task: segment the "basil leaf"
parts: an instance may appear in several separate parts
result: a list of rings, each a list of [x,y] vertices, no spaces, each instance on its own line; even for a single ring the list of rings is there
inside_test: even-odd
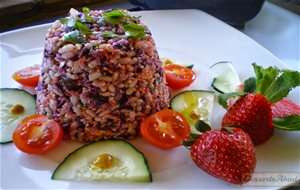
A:
[[[111,24],[115,24],[121,21],[126,14],[123,13],[125,12],[118,10],[112,10],[112,11],[105,13],[102,15],[104,20]]]
[[[107,31],[102,33],[102,37],[107,38],[113,38],[122,37],[120,35],[110,32]]]
[[[248,93],[240,92],[229,92],[231,93],[221,94],[218,96],[218,103],[225,109],[229,108],[228,107],[228,103],[227,103],[229,99],[236,97],[240,97],[245,95],[246,94]]]
[[[125,31],[125,36],[131,38],[129,37],[136,38],[144,38],[146,35],[146,28],[140,25],[132,23],[128,23],[130,24],[123,24],[123,27]]]
[[[88,14],[90,11],[91,10],[87,7],[83,7],[82,10],[85,16],[85,21],[87,22],[91,22],[92,20],[91,16],[88,15]]]
[[[289,115],[291,116],[287,116],[280,118],[272,118],[275,129],[282,130],[293,131],[300,130],[300,115]]]
[[[79,43],[84,43],[86,41],[84,37],[80,37],[79,32],[78,30],[74,30],[76,31],[72,31],[63,35],[63,38],[64,42]]]
[[[76,28],[81,32],[84,34],[89,34],[90,32],[90,28],[78,21],[76,21],[75,25],[76,23]]]

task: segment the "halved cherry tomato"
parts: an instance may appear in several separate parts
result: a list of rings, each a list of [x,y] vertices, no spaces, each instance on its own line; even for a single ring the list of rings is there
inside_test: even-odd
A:
[[[195,80],[196,76],[196,75],[191,69],[178,65],[174,64],[171,64],[163,66],[164,71],[166,75],[166,79],[169,87],[170,86],[173,89],[180,89],[188,86]]]
[[[184,117],[180,113],[169,109],[165,109],[167,110],[162,110],[154,114],[149,116],[143,120],[140,126],[140,132],[142,137],[148,142],[153,145],[163,149],[173,148],[181,145],[183,140],[188,138],[190,133],[190,127],[188,123]]]
[[[40,65],[37,65],[33,66],[27,67],[18,71],[13,74],[12,78],[19,83],[26,86],[35,87],[37,86],[39,77],[40,75]]]
[[[63,135],[63,131],[58,123],[54,120],[50,120],[46,117],[42,115],[37,114],[25,118],[22,122],[18,125],[13,134],[13,141],[17,148],[22,151],[26,153],[33,154],[42,154],[56,147],[62,141]]]

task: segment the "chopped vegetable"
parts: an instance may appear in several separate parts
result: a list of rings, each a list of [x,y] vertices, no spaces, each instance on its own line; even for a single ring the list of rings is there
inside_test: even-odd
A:
[[[63,35],[63,39],[65,42],[78,43],[83,43],[87,40],[84,37],[80,36],[79,32],[77,31],[79,30],[74,30],[76,31],[72,31]]]
[[[27,92],[23,90],[17,89],[2,88],[0,91],[1,114],[0,115],[1,122],[0,143],[7,143],[12,142],[12,136],[13,132],[20,122],[26,117],[30,115],[35,114],[37,109],[36,107],[36,103],[35,99],[32,95]]]
[[[162,60],[162,64],[163,66],[167,65],[174,64],[189,68],[190,69],[192,69],[194,65],[189,63],[185,63],[172,60],[168,58],[160,58],[161,62]]]
[[[166,75],[166,79],[169,87],[170,87],[175,90],[180,89],[187,87],[196,79],[196,75],[191,69],[178,65],[172,64],[174,65],[169,64],[171,65],[167,65],[163,66],[164,71]]]
[[[214,73],[215,77],[211,85],[215,90],[221,93],[224,93],[235,92],[237,87],[241,84],[239,77],[236,71],[231,62],[224,61],[216,63],[210,67],[211,71]]]
[[[18,71],[13,74],[12,78],[17,82],[25,86],[34,87],[36,87],[37,86],[40,74],[40,65],[37,65],[33,66],[27,67]]]
[[[49,151],[58,146],[61,141],[63,137],[63,132],[61,128],[58,123],[53,120],[49,120],[46,116],[35,114],[37,115],[32,115],[23,119],[21,123],[17,127],[13,133],[13,141],[17,148],[22,151],[26,153],[33,154],[43,154]]]
[[[147,164],[147,162],[143,154],[126,141],[118,140],[103,140],[101,141],[97,141],[86,145],[69,154],[61,164],[57,167],[52,176],[52,179],[57,180],[69,180],[92,181],[104,181],[127,182],[151,182],[152,180],[151,173]]]
[[[171,108],[181,113],[185,118],[188,122],[191,127],[192,133],[197,133],[197,132],[194,127],[194,126],[198,120],[202,120],[207,123],[211,122],[210,121],[211,114],[213,107],[214,97],[214,93],[215,92],[211,91],[193,90],[191,91],[185,91],[178,94],[172,98],[171,103]]]
[[[154,114],[149,116],[145,119],[144,119],[140,125],[140,131],[141,135],[146,141],[155,146],[163,149],[167,149],[176,147],[181,145],[183,140],[189,137],[190,132],[190,128],[188,123],[182,115],[176,111],[167,109],[168,110],[162,110]]]

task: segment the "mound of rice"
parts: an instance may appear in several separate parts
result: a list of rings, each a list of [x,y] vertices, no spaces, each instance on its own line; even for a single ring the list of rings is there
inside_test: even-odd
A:
[[[49,118],[57,121],[63,128],[66,139],[83,142],[93,141],[103,139],[109,139],[132,138],[136,136],[139,130],[139,124],[145,117],[169,106],[170,95],[155,45],[150,32],[145,25],[141,24],[138,18],[131,17],[124,11],[120,12],[126,14],[121,22],[111,23],[102,16],[112,10],[102,11],[91,11],[83,13],[72,9],[68,17],[55,21],[47,33],[41,75],[37,89],[37,99],[38,113],[45,115]],[[124,28],[124,22],[133,23],[145,28],[145,33],[143,37],[128,36]],[[102,34],[109,33],[111,36],[107,37]],[[87,26],[90,32],[85,32]]]

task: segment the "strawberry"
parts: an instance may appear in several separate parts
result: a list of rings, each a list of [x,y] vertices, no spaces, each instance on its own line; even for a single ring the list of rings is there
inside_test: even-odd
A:
[[[285,100],[282,104],[280,102],[292,89],[300,85],[300,73],[297,71],[285,70],[281,70],[275,67],[269,67],[265,69],[259,66],[254,63],[253,65],[256,77],[251,77],[244,82],[244,91],[232,92],[219,95],[218,100],[219,102],[227,111],[222,120],[222,127],[232,126],[241,128],[248,133],[255,145],[262,144],[272,137],[274,133],[274,129],[285,130],[300,130],[299,122],[300,120],[300,115],[289,115],[289,113],[293,113],[296,109],[295,105],[289,104],[290,108],[284,111],[281,106],[284,105],[284,106],[288,105]],[[279,118],[272,118],[272,110],[279,107],[280,107],[280,111],[285,113],[285,117]],[[235,101],[234,97],[240,97]],[[228,99],[230,107],[228,109]],[[276,101],[278,106],[276,107]]]
[[[249,136],[242,130],[238,128],[234,128],[228,129],[223,128],[222,130],[209,130],[204,132],[192,145],[190,149],[191,158],[197,166],[209,174],[216,177],[224,180],[231,183],[236,184],[244,184],[250,180],[255,168],[256,164],[255,151],[254,146]]]
[[[285,116],[292,115],[300,115],[300,106],[296,104],[290,100],[286,98],[283,98],[283,99],[271,105],[272,112],[272,116],[274,117],[281,118]]]
[[[239,126],[248,133],[252,140],[255,145],[261,144],[268,140],[269,138],[273,136],[274,132],[274,126],[273,128],[272,118],[271,105],[265,97],[259,94],[250,93],[244,96],[239,99],[232,105],[224,116],[222,122],[222,127],[231,126]]]

